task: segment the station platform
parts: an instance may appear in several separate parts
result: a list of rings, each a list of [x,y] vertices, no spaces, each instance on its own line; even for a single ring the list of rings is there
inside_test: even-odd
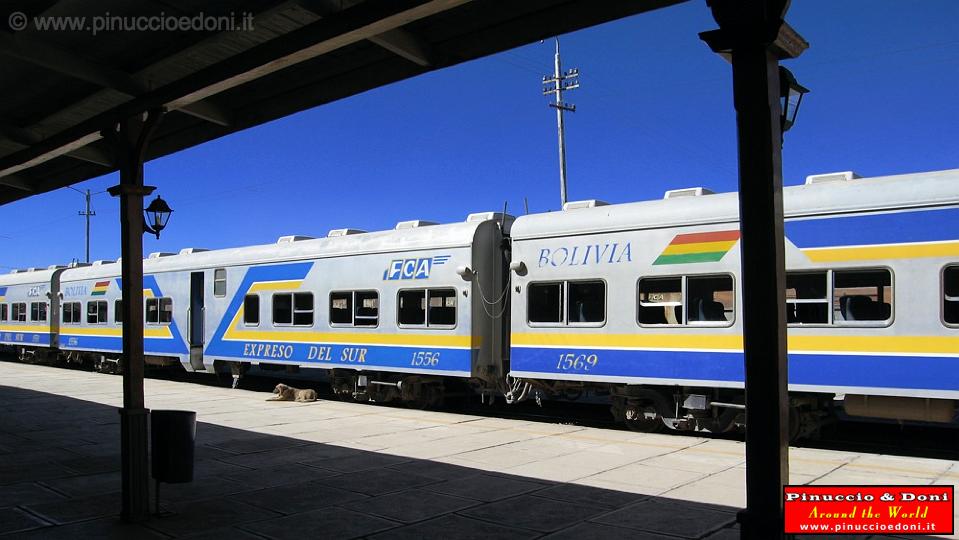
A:
[[[745,460],[743,442],[689,436],[640,434],[627,431],[328,401],[308,403],[266,402],[270,394],[154,379],[145,382],[148,409],[189,409],[198,412],[196,477],[192,483],[160,486],[161,515],[139,526],[119,523],[119,407],[122,394],[120,376],[0,361],[0,535],[21,538],[280,538],[374,538],[578,539],[629,538],[640,540],[695,539],[738,540],[734,514],[744,503]],[[959,484],[959,462],[800,448],[790,449],[792,483],[827,484]],[[897,538],[891,535],[847,538]]]

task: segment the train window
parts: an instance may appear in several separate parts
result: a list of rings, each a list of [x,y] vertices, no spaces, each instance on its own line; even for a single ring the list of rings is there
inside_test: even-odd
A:
[[[283,294],[273,294],[272,301],[273,321],[274,325],[288,325],[292,324],[292,294],[288,293]]]
[[[63,304],[62,311],[62,322],[68,324],[75,324],[81,322],[81,304],[78,302],[69,302]]]
[[[453,326],[456,322],[456,293],[455,289],[430,289],[428,292],[428,305],[427,326]]]
[[[8,304],[3,303],[5,304],[0,304],[0,321],[7,321],[8,319]]]
[[[244,324],[250,326],[257,326],[259,323],[259,315],[260,317],[259,308],[260,308],[259,295],[255,294],[249,294],[244,297],[244,302],[243,306],[244,312]]]
[[[419,290],[400,290],[398,296],[398,321],[400,325],[426,325],[426,290],[421,289]]]
[[[527,288],[527,303],[528,323],[563,323],[563,282],[553,282],[551,283],[531,283]]]
[[[639,280],[639,310],[638,317],[641,325],[683,325],[682,277],[671,277],[669,278],[644,278]]]
[[[849,270],[833,271],[833,319],[836,324],[851,324],[888,321],[891,319],[892,293],[892,280],[890,271],[883,269],[871,270]]]
[[[152,324],[168,324],[172,322],[173,314],[173,309],[172,298],[166,297],[161,297],[157,298],[147,298],[145,306],[146,308],[146,322]]]
[[[686,278],[686,294],[687,320],[688,324],[725,325],[733,320],[735,302],[732,276],[726,275],[713,275],[711,276],[690,276]]]
[[[943,273],[943,319],[945,323],[952,325],[959,325],[959,265],[946,267]]]
[[[44,302],[32,302],[31,305],[30,321],[47,321],[47,304]]]
[[[22,322],[26,322],[27,318],[27,310],[26,303],[12,303],[11,320],[13,321]]]
[[[286,293],[273,295],[273,322],[277,325],[313,326],[313,318],[314,302],[312,293],[304,292],[302,293]]]
[[[314,315],[314,299],[312,293],[293,293],[293,326],[312,326]]]
[[[145,315],[146,323],[158,324],[159,320],[159,309],[158,298],[147,298],[145,302],[145,307],[146,313]]]
[[[114,309],[114,323],[122,323],[122,307],[123,309],[122,299],[116,299],[114,303],[115,304]]]
[[[355,299],[354,304],[355,308],[354,325],[359,326],[378,326],[378,293],[375,291],[357,291],[354,293]]]
[[[353,292],[332,292],[330,295],[330,311],[329,315],[331,325],[353,325]]]
[[[827,272],[803,272],[801,273],[787,273],[786,280],[786,293],[787,323],[793,325],[828,324],[829,306]]]
[[[597,280],[598,281],[572,281],[567,284],[568,301],[567,310],[567,320],[570,324],[585,323],[601,323],[605,321],[606,296],[605,282]]]
[[[91,301],[87,303],[87,324],[104,324],[108,322],[108,309],[106,301]]]
[[[171,297],[161,297],[159,300],[159,322],[162,324],[168,324],[172,322],[173,318],[173,302]]]
[[[214,270],[214,297],[225,297],[227,290],[227,283],[226,270],[222,268]]]

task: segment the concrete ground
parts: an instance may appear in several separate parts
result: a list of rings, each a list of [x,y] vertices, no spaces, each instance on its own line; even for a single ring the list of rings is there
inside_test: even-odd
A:
[[[23,538],[355,538],[390,539],[439,537],[484,539],[543,538],[558,539],[631,538],[640,540],[691,539],[738,539],[734,514],[744,503],[744,446],[742,442],[685,436],[639,434],[625,431],[326,401],[305,404],[263,401],[269,394],[162,380],[146,380],[147,406],[152,409],[185,409],[198,411],[196,479],[190,484],[161,485],[162,514],[139,526],[119,523],[119,419],[116,408],[121,403],[121,377],[0,361],[0,536]],[[841,484],[957,484],[959,462],[795,448],[791,450],[792,483]]]

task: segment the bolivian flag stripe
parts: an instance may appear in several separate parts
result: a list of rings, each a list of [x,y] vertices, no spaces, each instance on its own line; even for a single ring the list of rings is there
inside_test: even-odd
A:
[[[676,236],[653,263],[655,265],[678,264],[708,262],[718,262],[733,247],[740,238],[740,234],[738,230],[682,234]]]
[[[110,281],[104,281],[100,282],[96,282],[92,291],[91,296],[100,296],[105,295],[109,286]]]

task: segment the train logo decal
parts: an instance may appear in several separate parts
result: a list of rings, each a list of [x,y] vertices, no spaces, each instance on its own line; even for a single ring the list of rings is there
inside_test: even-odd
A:
[[[632,262],[630,241],[622,245],[617,242],[611,243],[597,244],[576,245],[568,247],[548,248],[542,248],[539,254],[537,267],[542,268],[548,266],[556,267],[561,266],[578,266],[606,264],[617,264],[623,262]]]
[[[433,266],[446,264],[451,256],[449,255],[440,255],[431,257],[392,260],[384,272],[383,280],[397,280],[426,279],[430,277],[430,273]]]
[[[740,237],[739,229],[713,232],[680,234],[676,235],[654,262],[653,265],[683,264],[709,262],[718,262],[727,254],[738,241]]]
[[[92,291],[91,296],[104,296],[109,288],[109,280],[106,281],[96,282],[94,286]]]

